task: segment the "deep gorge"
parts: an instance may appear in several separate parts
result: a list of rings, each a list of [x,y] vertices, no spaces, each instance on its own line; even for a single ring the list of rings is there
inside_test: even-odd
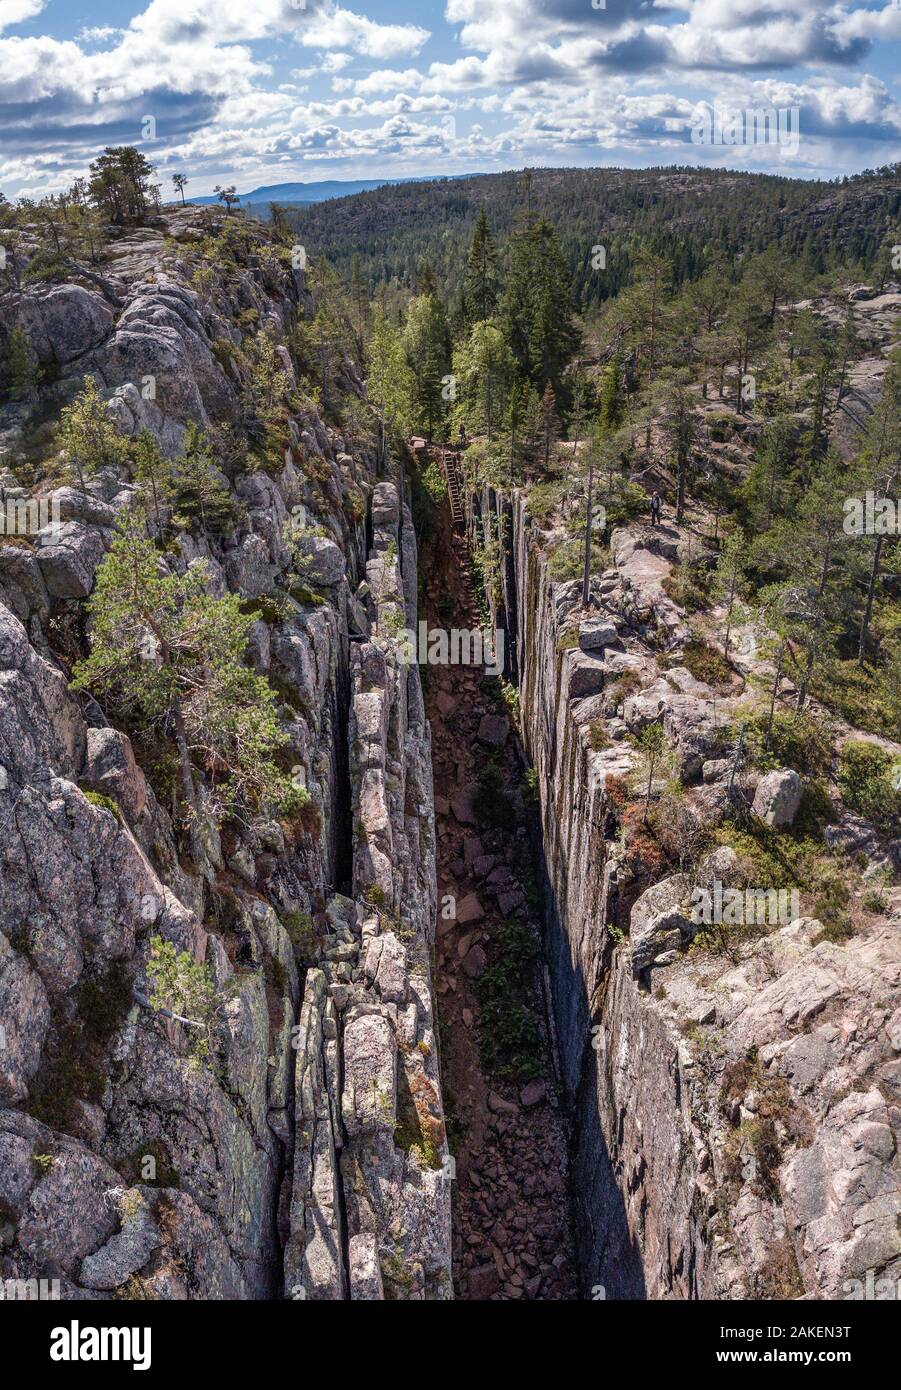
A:
[[[422,507],[422,457],[364,423],[367,393],[351,355],[336,352],[313,392],[298,366],[311,347],[296,330],[315,315],[305,275],[262,226],[185,207],[116,235],[98,277],[27,286],[0,299],[0,324],[26,322],[48,382],[39,406],[5,405],[0,443],[0,502],[53,501],[61,524],[0,548],[0,1273],[6,1280],[57,1279],[64,1299],[609,1300],[839,1297],[844,1279],[898,1260],[895,1115],[898,936],[877,914],[860,935],[830,935],[812,915],[729,947],[697,937],[684,905],[695,880],[643,833],[633,785],[643,730],[659,726],[673,760],[676,806],[705,838],[694,876],[726,876],[738,866],[722,737],[747,672],[714,689],[684,665],[692,630],[670,582],[686,540],[675,525],[614,527],[583,609],[580,581],[549,574],[559,518],[533,516],[527,490],[465,480],[457,529],[446,497]],[[216,761],[200,750],[179,797],[173,719],[147,720],[71,680],[90,638],[87,601],[134,511],[142,514],[154,577],[202,578],[205,596],[249,621],[239,658],[272,696],[280,767],[297,793],[289,815],[242,804],[232,816],[216,810]],[[151,522],[134,460],[146,430],[167,461],[178,455],[189,423],[217,439],[207,470],[226,521],[172,506]],[[77,400],[116,433],[114,455],[78,487],[47,458],[47,421]],[[404,638],[421,620],[437,628],[493,628],[505,635],[503,680],[475,667],[412,661]],[[247,405],[264,371],[284,397],[263,426]],[[161,956],[176,977],[168,1004],[154,990]],[[135,659],[157,662],[152,642]]]

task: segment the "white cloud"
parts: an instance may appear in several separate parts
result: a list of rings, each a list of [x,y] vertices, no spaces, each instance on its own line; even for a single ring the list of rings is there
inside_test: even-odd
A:
[[[45,0],[0,0],[0,31],[34,17],[43,12]]]
[[[358,79],[354,84],[354,90],[359,94],[366,94],[387,91],[416,89],[422,85],[424,77],[417,69],[396,70],[386,69],[377,69],[370,73],[364,79]]]
[[[97,42],[106,42],[112,38],[119,37],[125,32],[121,29],[113,26],[95,26],[82,28],[77,37],[80,42],[92,43]]]
[[[341,52],[332,52],[326,54],[321,65],[321,70],[326,73],[336,73],[340,71],[353,61],[352,55]]]
[[[143,115],[154,114],[159,137],[147,153],[162,168],[184,167],[196,192],[222,179],[243,186],[301,176],[309,161],[340,174],[459,171],[527,162],[687,162],[695,157],[730,162],[720,151],[698,152],[685,138],[695,101],[800,105],[804,169],[833,172],[841,150],[841,169],[898,158],[899,106],[882,81],[861,69],[869,53],[901,37],[901,3],[864,0],[792,0],[790,15],[785,0],[608,0],[608,10],[594,10],[588,0],[445,0],[443,38],[456,40],[415,65],[431,34],[417,23],[384,23],[326,0],[152,0],[121,29],[86,23],[77,40],[0,34],[0,102],[4,107],[0,173],[5,191],[58,189],[84,170],[100,144],[136,141]],[[40,13],[43,0],[0,0],[0,31]],[[285,71],[297,43],[312,65]],[[481,118],[464,132],[464,109]],[[449,113],[456,116],[456,139],[449,136]]]
[[[298,41],[307,47],[351,49],[356,53],[379,59],[389,58],[402,54],[417,54],[430,36],[429,31],[415,25],[383,25],[337,6],[319,15],[314,15],[310,24],[298,32]]]

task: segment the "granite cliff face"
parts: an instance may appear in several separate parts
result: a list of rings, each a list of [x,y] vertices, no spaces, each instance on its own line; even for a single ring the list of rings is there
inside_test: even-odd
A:
[[[312,403],[288,416],[276,461],[254,471],[237,463],[223,478],[242,518],[220,538],[182,532],[169,558],[176,570],[205,561],[215,592],[236,591],[255,616],[247,660],[277,688],[292,774],[311,796],[299,821],[199,826],[200,862],[180,856],[166,792],[92,698],[71,693],[68,679],[84,623],[83,605],[119,517],[135,497],[131,466],[99,473],[87,490],[39,485],[61,521],[31,541],[0,546],[0,1276],[59,1279],[63,1297],[400,1299],[450,1296],[449,1192],[442,1167],[447,1152],[432,1010],[429,952],[435,917],[435,861],[429,737],[417,667],[399,659],[396,617],[416,612],[416,543],[393,463],[376,448],[328,427]],[[127,437],[149,428],[167,454],[175,453],[186,424],[236,426],[247,379],[239,347],[249,324],[272,327],[280,341],[309,303],[302,274],[269,256],[264,232],[200,294],[189,283],[191,247],[211,231],[190,209],[121,238],[103,275],[75,274],[71,284],[29,289],[0,301],[0,324],[21,323],[47,374],[41,406],[51,421],[91,373]],[[150,1008],[147,967],[151,935],[211,967],[217,1004],[213,1057],[197,1061],[187,1026]],[[0,487],[4,504],[30,496],[22,481],[46,437],[26,407],[7,406],[0,435]],[[307,561],[300,584],[284,534],[289,517],[302,517]],[[352,362],[338,364],[344,390],[363,395]],[[293,381],[292,355],[280,346],[281,370]]]
[[[716,830],[730,811],[730,760],[722,755],[722,730],[741,697],[710,689],[680,664],[689,626],[663,585],[682,544],[677,528],[633,526],[612,534],[612,567],[592,581],[590,609],[581,609],[581,581],[553,584],[547,577],[546,539],[520,494],[511,501],[488,490],[467,498],[468,526],[476,544],[487,531],[505,541],[493,614],[506,630],[509,674],[520,682],[523,739],[541,790],[545,940],[562,1074],[573,1127],[573,1199],[583,1285],[614,1298],[853,1298],[854,1281],[901,1274],[901,1160],[899,1156],[901,1049],[900,851],[844,811],[824,832],[827,843],[850,851],[836,863],[849,880],[889,882],[882,902],[847,939],[835,940],[810,916],[802,916],[751,935],[729,950],[701,941],[687,908],[693,886],[726,882],[737,868],[735,851],[723,843],[686,874],[648,873],[622,823],[625,785],[639,755],[628,737],[659,721],[684,791],[679,801],[683,839]],[[743,789],[743,799],[772,824],[792,819],[793,770],[785,769]]]

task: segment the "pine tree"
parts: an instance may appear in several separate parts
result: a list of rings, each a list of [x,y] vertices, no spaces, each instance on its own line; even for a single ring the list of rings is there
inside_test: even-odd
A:
[[[37,397],[41,374],[37,357],[23,328],[17,323],[11,329],[6,342],[5,367],[10,399],[17,401],[34,401]]]
[[[106,466],[121,466],[128,457],[128,444],[116,427],[92,377],[84,376],[82,393],[61,412],[60,439],[66,452],[67,460],[75,469],[80,487],[84,492],[87,478]]]
[[[895,498],[901,486],[901,363],[896,359],[891,364],[885,376],[879,402],[869,424],[862,462],[863,487],[872,490],[876,498]],[[881,533],[872,537],[872,553],[864,611],[860,627],[858,643],[858,664],[863,667],[867,649],[875,595],[886,539],[885,534]]]
[[[205,538],[211,530],[223,533],[236,519],[240,512],[216,469],[209,441],[205,433],[192,420],[185,429],[180,456],[174,461],[172,473],[175,501],[179,511],[174,520],[183,526],[190,527],[195,517],[199,518],[201,532]]]
[[[178,753],[181,787],[196,857],[201,855],[195,822],[200,805],[195,768],[203,769],[214,792],[219,815],[248,815],[258,810],[291,814],[307,799],[276,766],[272,756],[288,741],[278,726],[275,692],[243,662],[254,615],[243,612],[239,594],[211,597],[209,573],[203,563],[190,566],[182,576],[168,572],[154,545],[146,538],[143,519],[137,513],[127,513],[110,550],[98,569],[94,592],[89,601],[91,654],[75,666],[73,688],[90,690],[172,732]]]
[[[490,318],[494,312],[497,302],[497,249],[490,230],[484,204],[478,214],[464,274],[463,291],[466,312],[476,322]]]
[[[578,445],[583,436],[594,393],[593,385],[583,370],[578,370],[569,374],[567,381],[568,392],[571,403],[568,431],[573,443],[573,459],[576,456]]]
[[[656,383],[669,323],[669,295],[672,273],[671,265],[663,257],[643,252],[635,262],[635,282],[626,295],[626,307],[631,323],[631,334],[644,360],[649,406]],[[649,412],[646,423],[645,449],[651,449],[651,416]]]
[[[746,574],[749,562],[749,552],[747,544],[741,532],[737,529],[725,541],[719,554],[713,592],[726,604],[725,626],[723,642],[725,656],[728,660],[730,640],[736,601]]]
[[[227,217],[231,212],[232,207],[240,202],[240,196],[237,194],[235,185],[223,186],[217,185],[213,187],[218,199],[224,204]]]
[[[284,401],[291,384],[290,378],[281,355],[278,350],[279,345],[272,331],[266,330],[257,334],[253,340],[252,353],[252,366],[248,387],[249,403],[257,419],[266,423],[273,418]]]
[[[154,435],[146,427],[139,435],[134,453],[135,477],[146,514],[152,512],[156,524],[157,534],[161,536],[164,528],[163,511],[171,500],[173,489],[171,464],[163,455]]]
[[[154,170],[144,155],[133,146],[107,147],[90,166],[89,192],[94,203],[111,222],[118,224],[140,219],[145,215],[151,193],[149,182]]]
[[[814,670],[830,648],[843,600],[837,580],[846,556],[846,537],[842,529],[844,499],[847,491],[846,466],[839,453],[829,450],[795,514],[774,533],[770,542],[788,572],[790,589],[783,606],[804,655],[797,695],[797,710],[804,708]]]
[[[777,415],[766,425],[758,447],[756,460],[744,484],[743,493],[752,524],[764,531],[768,530],[774,519],[784,508],[786,490],[795,460],[797,441],[797,429],[791,418],[785,415]]]
[[[692,400],[684,385],[677,381],[670,387],[666,412],[666,429],[676,470],[677,480],[676,525],[681,524],[684,516],[688,472],[695,435],[695,426],[692,410]]]
[[[548,380],[541,398],[541,419],[543,460],[545,472],[549,470],[551,448],[558,436],[558,422],[556,412],[556,397],[551,384]]]

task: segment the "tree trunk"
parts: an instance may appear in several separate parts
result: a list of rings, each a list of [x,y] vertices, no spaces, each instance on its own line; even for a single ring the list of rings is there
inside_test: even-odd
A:
[[[782,668],[787,644],[784,639],[780,646],[772,689],[764,748],[765,753],[769,751],[772,734],[776,701],[778,696],[778,690],[781,680]]]
[[[204,854],[197,827],[199,811],[184,722],[180,702],[176,701],[173,711],[176,744],[183,793],[188,810],[189,822],[188,829],[192,855],[198,866],[203,864]]]
[[[726,628],[724,642],[724,656],[728,660],[732,618],[736,583],[736,575],[733,574],[730,581],[729,600],[727,615]]]
[[[687,451],[682,447],[677,457],[677,481],[676,524],[681,524],[684,514],[687,467]]]
[[[879,573],[884,536],[880,535],[875,538],[875,544],[866,600],[865,611],[861,625],[859,642],[858,665],[864,667],[865,651],[868,638],[876,585]]]
[[[806,701],[808,688],[816,657],[816,644],[824,619],[822,600],[830,566],[832,545],[830,540],[827,546],[824,556],[817,593],[817,611],[807,655],[804,673],[798,691],[796,706],[797,711],[802,710]]]

